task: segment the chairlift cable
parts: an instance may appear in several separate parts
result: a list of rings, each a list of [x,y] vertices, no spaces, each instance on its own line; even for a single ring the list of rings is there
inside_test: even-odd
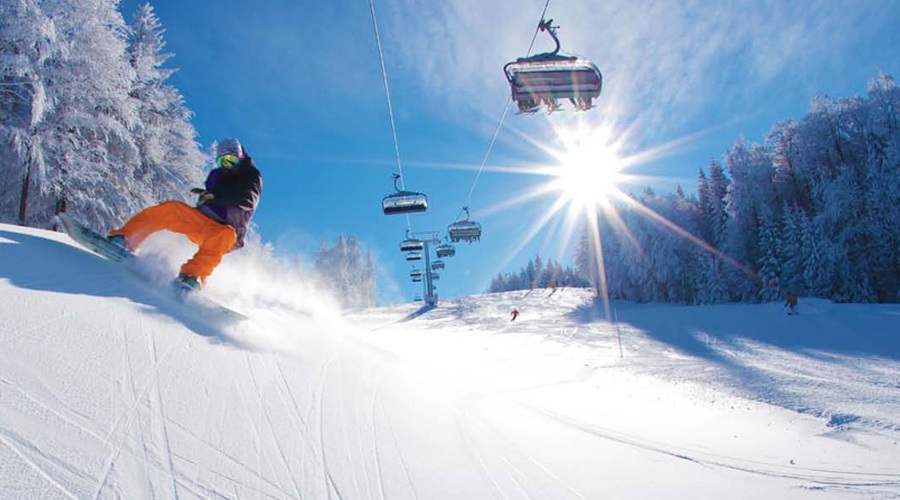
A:
[[[393,109],[383,49],[377,22],[376,12],[373,0],[368,0],[376,43],[378,51],[384,89],[386,98],[396,160],[400,177],[400,186],[401,190],[405,190],[402,168],[402,164],[398,137]],[[410,218],[407,214],[407,230],[411,230]]]
[[[529,46],[526,56],[530,56],[532,50],[538,34],[540,30],[540,25],[544,20],[546,18],[546,14],[549,6],[550,0],[547,0],[541,15],[541,22],[538,23],[538,27],[536,28],[534,33],[533,38]]]
[[[475,178],[466,198],[464,206],[468,207],[478,181],[489,158],[495,143],[509,110],[509,105],[512,100],[512,96],[508,96],[502,113],[487,149]],[[526,56],[530,56],[532,50],[540,30],[540,23],[538,23],[527,51]],[[546,0],[540,19],[544,21],[549,6],[550,0]],[[462,213],[462,209],[457,216],[457,219]]]

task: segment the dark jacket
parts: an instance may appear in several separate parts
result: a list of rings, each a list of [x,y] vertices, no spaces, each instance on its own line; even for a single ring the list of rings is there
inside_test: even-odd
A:
[[[198,206],[199,210],[206,215],[218,221],[232,226],[236,230],[237,238],[234,249],[243,247],[248,226],[259,201],[262,189],[262,176],[249,156],[245,156],[238,165],[231,168],[215,168],[209,174],[205,183],[205,189],[214,195],[212,199]]]

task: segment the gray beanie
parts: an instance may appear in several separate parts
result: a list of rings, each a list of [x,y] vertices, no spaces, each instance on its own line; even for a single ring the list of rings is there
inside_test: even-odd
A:
[[[243,149],[239,141],[235,138],[226,138],[218,142],[216,150],[216,155],[217,157],[228,154],[234,154],[239,157],[243,157]]]

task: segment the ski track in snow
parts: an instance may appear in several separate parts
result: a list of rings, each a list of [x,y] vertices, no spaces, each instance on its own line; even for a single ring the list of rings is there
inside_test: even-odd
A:
[[[128,343],[128,339],[123,328],[121,339],[121,344],[124,370],[123,376],[130,390],[131,403],[135,403],[140,400],[138,397],[139,391],[136,385],[134,373],[134,366],[129,354]],[[137,424],[139,428],[138,437],[140,444],[141,458],[143,465],[143,481],[146,481],[147,491],[146,489],[147,496],[153,496],[152,484],[149,479],[151,475],[146,439],[146,431],[139,419]],[[139,324],[140,329],[143,334],[144,322],[142,319]]]
[[[151,390],[155,390],[157,398],[161,400],[158,385],[158,368],[168,357],[175,348],[171,348],[161,358],[157,359],[156,354],[155,342],[150,338],[153,344],[152,348],[154,363],[147,381],[143,385],[133,403],[114,423],[109,437],[120,434],[120,439],[114,443],[106,460],[94,495],[95,499],[100,498],[101,493],[107,482],[109,475],[118,456],[122,451],[128,438],[131,425],[145,396]],[[174,474],[170,459],[168,464],[169,468],[169,474],[174,478]],[[162,411],[160,406],[160,421],[164,423],[164,416],[161,415]],[[117,432],[119,425],[124,420],[121,431]],[[166,452],[170,457],[167,445]]]
[[[552,412],[544,408],[529,408],[529,410],[590,435],[641,449],[706,466],[720,467],[749,473],[783,478],[798,479],[824,485],[841,486],[900,486],[900,474],[861,473],[845,470],[831,470],[796,467],[786,467],[782,465],[733,457],[703,453],[695,450],[677,449],[670,449],[661,444],[643,440],[607,429],[575,420]]]

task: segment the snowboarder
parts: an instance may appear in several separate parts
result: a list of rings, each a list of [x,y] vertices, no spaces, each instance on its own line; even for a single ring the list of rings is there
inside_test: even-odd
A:
[[[515,308],[513,308],[511,312],[511,317],[510,322],[514,322],[519,314],[519,311]]]
[[[145,209],[135,215],[120,228],[111,230],[107,239],[133,253],[148,236],[163,229],[184,235],[199,247],[193,257],[182,265],[176,282],[193,289],[200,288],[227,252],[242,247],[249,223],[257,206],[262,188],[262,178],[252,159],[236,138],[227,138],[218,143],[216,150],[216,167],[207,175],[204,188],[194,188],[190,191],[199,197],[194,207],[179,201],[167,201]]]
[[[798,299],[796,295],[792,293],[788,293],[786,299],[785,305],[788,309],[788,315],[793,315],[797,314]]]

